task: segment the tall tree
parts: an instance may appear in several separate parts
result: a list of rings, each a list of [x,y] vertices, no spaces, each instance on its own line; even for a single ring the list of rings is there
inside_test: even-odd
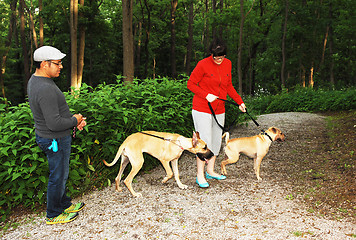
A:
[[[42,13],[43,9],[43,5],[42,0],[39,0],[38,5],[39,3],[39,33],[40,41],[39,46],[43,46],[44,44],[44,35],[43,20]]]
[[[26,95],[27,89],[27,84],[30,77],[30,69],[29,60],[27,43],[25,31],[26,20],[24,14],[25,4],[24,0],[20,0],[19,12],[20,14],[20,30],[21,42],[23,58],[24,75],[23,78],[23,94]]]
[[[84,63],[85,43],[85,27],[82,20],[82,22],[79,26],[79,36],[78,61],[77,78],[77,82],[78,88],[80,88],[82,84],[83,75]],[[81,12],[80,10],[79,17],[83,20],[84,18],[84,13],[83,15],[84,7],[84,0],[79,0],[79,3],[81,7]]]
[[[176,47],[176,26],[175,28],[176,22],[176,12],[177,8],[178,0],[171,0],[171,72],[173,78],[176,78],[177,74],[176,67],[176,51],[175,53]]]
[[[219,27],[219,31],[218,35],[219,33],[219,38],[223,39],[221,38],[223,38],[223,32],[225,28],[225,26],[221,25]],[[224,0],[220,0],[219,7],[221,14],[224,8]]]
[[[71,83],[72,91],[74,90],[78,90],[80,86],[78,86],[78,63],[77,56],[78,58],[77,49],[77,37],[78,17],[78,0],[70,0],[70,28],[71,48]]]
[[[135,72],[137,77],[140,78],[141,76],[141,52],[142,48],[143,32],[143,28],[144,14],[142,14],[142,17],[140,17],[134,31],[134,36],[137,36],[137,40],[135,46],[135,63],[134,61],[135,68]],[[140,2],[142,1],[136,0],[136,5],[142,3]],[[141,4],[141,10],[142,8],[143,10],[142,6]]]
[[[212,25],[212,37],[214,40],[217,36],[216,35],[216,25],[215,20]],[[212,10],[215,17],[216,15],[216,0],[212,0]]]
[[[150,60],[149,59],[149,45],[152,27],[151,18],[151,9],[149,5],[148,0],[144,0],[144,5],[147,12],[147,16],[145,22],[145,38],[144,47],[145,63],[144,72],[144,76],[147,76],[148,72],[148,68]],[[153,64],[153,71],[155,71],[155,64]]]
[[[13,33],[16,26],[15,27],[16,21],[16,10],[17,0],[12,0],[10,3],[10,11],[11,9],[10,18],[8,32],[6,41],[5,42],[5,50],[2,56],[0,64],[0,84],[3,98],[5,99],[5,103],[7,106],[7,100],[5,91],[4,80],[4,76],[6,69],[6,63],[12,40]]]
[[[209,0],[205,0],[205,4],[204,21],[204,30],[202,38],[203,38],[203,45],[205,48],[206,54],[208,54],[208,47],[210,43],[209,32],[209,4]]]
[[[122,26],[123,38],[123,74],[125,77],[125,84],[130,83],[133,81],[134,75],[134,49],[133,42],[134,44],[133,33],[132,25],[133,11],[133,0],[123,0],[122,3],[122,8],[123,22]]]
[[[329,29],[330,33],[329,47],[330,59],[330,65],[329,69],[330,79],[330,83],[333,87],[335,86],[334,69],[334,60],[333,56],[334,52],[334,41],[333,39],[334,35],[333,30],[333,26],[331,22],[330,25]],[[333,6],[331,2],[330,1],[329,10],[329,21],[332,22],[333,16]]]
[[[242,68],[242,59],[243,41],[243,36],[244,22],[247,16],[250,12],[251,11],[255,0],[253,0],[250,10],[245,14],[244,9],[244,0],[240,0],[240,22],[239,37],[238,56],[238,70],[239,88],[239,93],[242,94],[243,94],[243,88],[242,75],[243,77]]]
[[[289,4],[288,0],[285,0],[285,12],[283,29],[282,46],[282,59],[281,76],[281,81],[282,87],[285,87],[285,73],[286,55],[286,51],[285,46],[287,31],[287,22],[288,18]]]
[[[193,41],[193,29],[194,15],[193,17],[194,6],[193,1],[190,1],[189,4],[189,11],[188,30],[188,36],[187,51],[186,62],[185,71],[187,75],[190,75],[190,69],[192,53]]]
[[[31,3],[31,7],[32,8],[28,9],[29,20],[31,33],[32,34],[33,44],[35,47],[36,50],[38,47],[37,33],[36,32],[34,19],[33,14],[33,12],[32,12],[34,8],[33,9],[32,1]],[[31,52],[33,52],[33,49],[31,49]]]

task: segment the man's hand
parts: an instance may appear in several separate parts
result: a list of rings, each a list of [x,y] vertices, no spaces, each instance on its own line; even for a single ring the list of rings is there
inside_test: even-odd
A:
[[[85,120],[87,119],[84,117],[83,117],[81,122],[77,125],[78,130],[82,131],[85,125],[86,127],[87,124]]]
[[[83,116],[80,114],[76,114],[72,115],[77,119],[77,124],[78,126],[83,119]]]

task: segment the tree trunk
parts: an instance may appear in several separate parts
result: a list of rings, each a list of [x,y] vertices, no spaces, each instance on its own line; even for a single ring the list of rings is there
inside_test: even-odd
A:
[[[222,39],[223,39],[223,31],[226,30],[225,26],[220,25],[219,27],[219,31],[218,35],[219,33],[219,38]],[[222,13],[224,6],[224,0],[220,0],[219,8],[221,12]]]
[[[243,37],[243,33],[244,19],[245,21],[243,6],[244,1],[242,0],[240,0],[240,22],[239,37],[238,56],[238,70],[239,88],[239,93],[241,96],[243,92],[242,85],[242,67],[241,69],[242,61],[242,51]]]
[[[206,54],[209,54],[208,49],[209,43],[210,45],[209,30],[209,22],[208,18],[209,8],[208,0],[205,0],[205,13],[204,28],[203,43],[206,50]]]
[[[215,39],[216,37],[216,22],[214,21],[212,25],[212,38]],[[216,0],[212,0],[212,10],[215,16],[216,12]]]
[[[243,40],[243,34],[244,22],[247,16],[251,11],[253,7],[255,0],[253,0],[251,7],[247,13],[245,15],[243,8],[244,4],[244,0],[240,0],[240,23],[239,37],[238,56],[238,70],[239,88],[239,94],[242,95],[243,93],[243,89],[242,78],[243,74],[242,69],[242,58]]]
[[[323,47],[321,59],[317,72],[320,72],[321,69],[323,64],[324,64],[325,55],[326,47],[328,39],[329,33],[329,24],[326,28],[326,31],[323,43]]]
[[[330,23],[329,34],[329,46],[330,60],[331,58],[330,64],[330,68],[329,66],[330,72],[330,83],[333,87],[335,85],[334,70],[334,60],[333,53],[334,55],[333,48],[333,27],[332,23]],[[333,10],[332,5],[330,2],[329,9],[329,19],[332,20],[333,18]]]
[[[39,0],[39,33],[40,41],[39,45],[40,47],[43,46],[44,42],[44,36],[43,23],[43,19],[41,13],[42,15],[43,5],[42,0]]]
[[[6,69],[6,62],[8,53],[10,49],[15,23],[16,25],[16,12],[17,0],[14,0],[10,3],[11,15],[9,23],[8,35],[6,40],[5,43],[5,50],[2,56],[0,64],[0,84],[3,98],[5,99],[5,105],[9,104],[8,103],[6,97],[4,83],[4,76]]]
[[[285,46],[287,30],[287,24],[288,18],[289,4],[288,0],[286,0],[285,3],[285,17],[283,29],[282,46],[282,59],[281,76],[281,84],[284,89],[285,87],[285,73],[286,55],[286,51]]]
[[[36,31],[34,22],[33,17],[32,11],[30,10],[32,10],[32,6],[31,5],[31,9],[28,10],[29,17],[30,21],[30,29],[32,33],[33,38],[33,42],[36,50],[38,47],[38,43]],[[33,52],[32,50],[31,52]]]
[[[128,84],[133,82],[134,74],[134,50],[133,43],[134,43],[132,27],[133,9],[133,0],[123,0],[122,3],[123,25],[122,23],[123,31],[123,57],[124,61],[123,62],[123,74],[125,77],[125,84]]]
[[[144,74],[143,74],[146,78],[148,74],[148,68],[150,64],[149,55],[149,51],[148,47],[150,39],[151,25],[151,17],[150,19],[151,14],[151,10],[149,7],[147,0],[144,0],[145,7],[147,11],[146,16],[147,14],[147,20],[145,26],[145,31],[146,37],[145,35],[144,51],[145,61]]]
[[[138,23],[138,40],[136,46],[135,57],[136,59],[134,65],[135,63],[135,69],[136,75],[139,79],[140,78],[142,77],[141,72],[141,54],[142,36],[142,22],[141,19]]]
[[[79,90],[82,84],[83,73],[84,65],[84,60],[85,42],[85,27],[82,23],[79,27],[79,36],[78,61],[77,80],[77,86]],[[80,2],[81,7],[84,7],[84,0],[79,0]],[[82,11],[79,16],[82,18],[84,17]]]
[[[20,5],[19,9],[20,17],[20,32],[22,49],[23,57],[24,75],[23,84],[24,90],[23,88],[23,92],[25,96],[27,93],[27,84],[30,77],[30,71],[29,62],[28,49],[26,44],[25,25],[25,18],[24,14],[25,4],[24,0],[20,0]]]
[[[331,58],[330,65],[330,83],[333,87],[335,85],[334,68],[334,60],[333,53],[334,55],[333,48],[333,30],[331,26],[330,28],[330,37],[329,44],[330,60]]]
[[[78,60],[77,49],[77,36],[78,16],[78,0],[70,0],[70,26],[71,46],[71,84],[72,92],[79,89],[77,80],[78,78],[78,72],[77,74],[78,69],[78,65],[77,58]]]
[[[193,39],[193,27],[194,15],[193,17],[194,4],[192,0],[189,4],[189,13],[188,38],[187,50],[186,67],[186,74],[189,75],[190,75],[190,69],[192,53]]]
[[[312,62],[312,66],[310,70],[309,83],[309,87],[313,88],[314,86],[314,69],[313,65],[314,67],[314,62]]]
[[[175,24],[176,12],[177,8],[178,0],[172,0],[171,3],[171,65],[172,77],[175,78],[177,77],[176,64],[176,55],[175,51],[176,47],[176,33]]]

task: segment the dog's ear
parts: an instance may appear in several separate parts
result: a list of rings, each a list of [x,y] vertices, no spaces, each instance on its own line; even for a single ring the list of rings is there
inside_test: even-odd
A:
[[[195,148],[198,143],[199,136],[199,132],[194,132],[193,130],[192,144],[194,148]]]
[[[271,128],[271,129],[274,134],[278,133],[277,132],[277,129],[274,127]]]

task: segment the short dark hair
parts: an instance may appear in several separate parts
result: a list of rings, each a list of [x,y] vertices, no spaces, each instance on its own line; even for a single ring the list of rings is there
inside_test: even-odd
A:
[[[214,57],[217,56],[222,56],[226,55],[227,49],[226,44],[219,38],[215,38],[212,42],[209,47],[209,55],[211,55],[211,53]]]
[[[40,69],[41,62],[35,61],[34,62],[34,66],[38,69]]]

